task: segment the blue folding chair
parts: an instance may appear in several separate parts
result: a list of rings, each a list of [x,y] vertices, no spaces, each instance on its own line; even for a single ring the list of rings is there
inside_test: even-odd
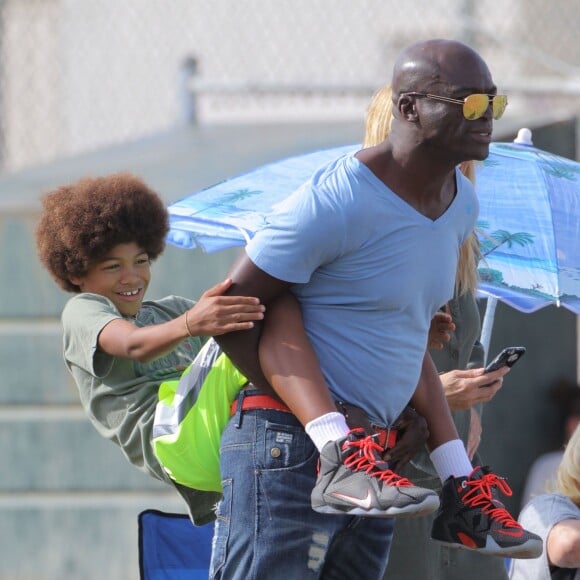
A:
[[[202,526],[194,526],[187,515],[162,512],[158,510],[145,510],[139,514],[138,520],[139,550],[139,567],[141,580],[193,580],[202,579],[207,580],[209,573],[212,537],[214,528],[213,523]]]

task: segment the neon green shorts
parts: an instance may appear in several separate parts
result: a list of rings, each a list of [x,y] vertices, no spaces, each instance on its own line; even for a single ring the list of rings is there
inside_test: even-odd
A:
[[[179,380],[167,381],[161,384],[159,391],[159,401],[156,408],[153,429],[153,447],[160,464],[173,480],[185,486],[204,491],[222,491],[219,463],[219,449],[221,436],[230,417],[230,406],[241,388],[248,380],[232,363],[213,340],[209,340]]]

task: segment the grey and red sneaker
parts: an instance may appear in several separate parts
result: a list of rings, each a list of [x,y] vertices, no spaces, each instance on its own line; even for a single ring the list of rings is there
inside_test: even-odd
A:
[[[352,515],[372,517],[407,517],[432,513],[440,503],[437,494],[430,490],[414,486],[409,480],[394,473],[381,458],[380,454],[383,449],[375,440],[373,436],[367,436],[361,428],[351,430],[347,436],[337,441],[327,443],[321,451],[317,481],[310,498],[314,511],[326,514]]]
[[[436,541],[444,543],[450,547],[469,549],[485,554],[517,559],[536,558],[542,554],[542,538],[524,529],[509,513],[499,498],[499,492],[511,497],[512,492],[505,479],[493,474],[488,467],[476,467],[468,477],[449,477],[444,484],[441,495],[441,504],[432,526],[431,537]]]

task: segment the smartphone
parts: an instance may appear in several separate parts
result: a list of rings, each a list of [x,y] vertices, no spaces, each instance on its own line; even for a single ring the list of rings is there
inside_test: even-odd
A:
[[[485,368],[486,373],[494,371],[504,366],[512,367],[526,352],[526,348],[522,346],[511,346],[503,349]]]

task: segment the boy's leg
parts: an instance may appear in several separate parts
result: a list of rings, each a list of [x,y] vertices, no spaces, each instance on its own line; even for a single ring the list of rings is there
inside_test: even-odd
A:
[[[327,443],[320,453],[320,457],[317,482],[312,492],[312,506],[314,510],[326,514],[345,514],[372,517],[407,517],[435,511],[439,504],[437,494],[430,490],[415,486],[408,480],[393,472],[381,458],[381,454],[384,450],[374,439],[373,435],[368,435],[361,429],[353,429],[347,436],[337,441]]]
[[[184,486],[206,491],[221,491],[219,467],[219,446],[222,432],[229,419],[231,404],[247,380],[221,351],[218,344],[210,339],[183,374],[180,380],[163,383],[159,391],[159,402],[156,408],[152,436],[153,448],[160,463],[173,480]]]
[[[427,444],[431,450],[448,441],[459,438],[443,389],[437,370],[430,355],[426,352],[423,362],[421,375],[416,389],[411,400],[412,405],[427,421],[429,429],[429,438]]]
[[[440,507],[432,528],[432,538],[454,547],[472,549],[486,554],[516,558],[534,558],[542,553],[542,541],[538,536],[527,531],[511,516],[499,498],[500,493],[510,496],[512,492],[504,479],[497,476],[486,467],[473,469],[464,446],[459,438],[448,407],[438,375],[430,355],[426,354],[423,365],[423,371],[416,391],[412,399],[412,404],[427,421],[430,433],[428,444],[432,451],[430,456],[443,484]]]
[[[265,376],[276,392],[292,411],[304,427],[321,454],[319,476],[312,494],[312,505],[315,510],[328,514],[344,514],[386,517],[423,513],[437,509],[438,497],[431,491],[413,486],[411,482],[396,475],[380,457],[380,449],[370,438],[370,433],[351,433],[344,416],[338,413],[323,376],[316,356],[303,327],[300,309],[296,300],[288,293],[270,303],[260,343],[260,362]]]
[[[504,478],[498,477],[487,467],[476,467],[468,477],[449,477],[444,484],[441,496],[441,506],[436,515],[431,532],[431,538],[452,547],[476,550],[484,554],[513,558],[536,558],[542,554],[543,542],[539,536],[524,529],[509,513],[500,499],[500,493],[511,497],[512,492]]]
[[[279,297],[268,305],[268,314],[265,319],[259,347],[260,364],[266,378],[276,393],[288,406],[303,426],[325,415],[337,412],[335,404],[322,373],[318,359],[304,329],[300,307],[296,299],[288,292]],[[346,423],[342,417],[342,431],[335,439],[346,434],[348,430]]]
[[[441,480],[445,481],[450,475],[459,476],[465,476],[470,474],[473,468],[463,444],[457,432],[442,386],[438,373],[430,355],[426,353],[423,362],[421,376],[411,402],[412,406],[426,419],[429,431],[427,446],[432,453],[431,458]]]

